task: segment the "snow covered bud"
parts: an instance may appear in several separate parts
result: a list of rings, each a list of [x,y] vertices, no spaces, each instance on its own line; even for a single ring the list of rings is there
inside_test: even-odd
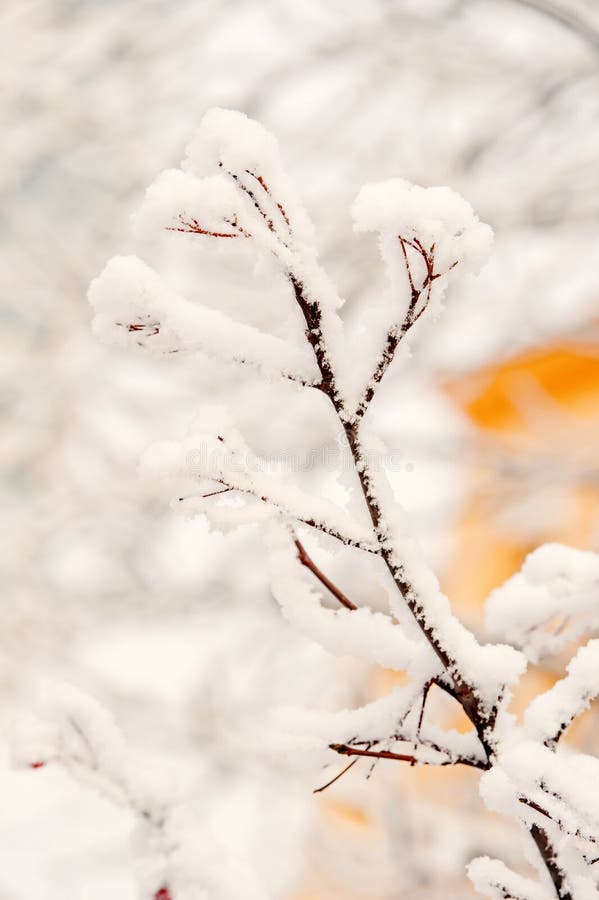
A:
[[[313,244],[313,228],[296,189],[284,170],[276,138],[260,123],[237,111],[213,108],[205,114],[195,135],[188,147],[182,169],[187,176],[203,182],[206,176],[219,173],[236,195],[239,223],[267,249],[289,261],[287,254]]]
[[[88,293],[88,298],[95,312],[93,329],[101,340],[123,346],[134,344],[144,345],[150,340],[153,346],[157,343],[164,346],[165,330],[162,325],[163,309],[169,305],[165,301],[166,290],[157,273],[136,256],[114,257],[110,260],[100,275],[91,283]],[[167,342],[167,350],[172,342]]]
[[[481,222],[464,199],[447,187],[424,188],[398,178],[382,182],[367,184],[360,191],[353,205],[354,228],[358,231],[373,231],[378,233],[381,256],[387,268],[389,288],[398,316],[393,339],[400,340],[428,309],[438,315],[450,279],[455,273],[477,272],[487,259],[492,241],[492,232],[489,226]]]
[[[183,168],[194,175],[202,177],[214,171],[217,166],[226,171],[239,172],[247,171],[280,169],[280,156],[277,140],[262,124],[250,118],[242,112],[220,108],[212,108],[205,113],[197,131],[187,148]]]
[[[353,214],[355,231],[372,231],[403,240],[408,247],[420,248],[426,253],[434,256],[434,278],[439,277],[459,265],[461,271],[478,272],[488,259],[493,235],[491,228],[479,220],[469,203],[449,187],[421,187],[399,178],[367,184],[360,191],[354,203]]]

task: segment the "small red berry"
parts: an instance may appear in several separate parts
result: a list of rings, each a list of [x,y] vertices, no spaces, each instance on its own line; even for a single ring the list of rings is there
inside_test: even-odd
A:
[[[45,762],[41,761],[37,761],[30,764],[30,768],[35,769],[42,768],[45,764]],[[159,899],[162,900],[162,898]]]
[[[154,900],[172,900],[172,896],[168,887],[164,886],[157,890],[154,896]]]

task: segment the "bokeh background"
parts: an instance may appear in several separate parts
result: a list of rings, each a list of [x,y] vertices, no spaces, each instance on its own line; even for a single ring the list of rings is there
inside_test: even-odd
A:
[[[352,233],[349,207],[362,183],[398,175],[425,185],[448,184],[462,193],[497,231],[493,259],[481,277],[451,294],[442,318],[414,332],[411,359],[396,362],[376,410],[385,440],[404,455],[393,477],[398,497],[410,510],[414,529],[464,618],[479,631],[485,595],[515,571],[530,548],[548,540],[599,548],[599,9],[593,0],[302,0],[6,0],[0,12],[0,121],[4,137],[0,173],[0,318],[1,480],[0,735],[40,686],[62,678],[90,691],[114,712],[134,747],[183,773],[206,832],[250,863],[272,897],[293,900],[382,900],[465,897],[464,862],[483,851],[519,862],[518,834],[482,813],[474,779],[445,770],[433,774],[382,763],[371,772],[359,766],[318,798],[310,792],[335,771],[307,771],[293,754],[277,760],[251,725],[280,703],[334,707],[356,705],[389,690],[397,676],[330,656],[287,628],[272,600],[260,535],[249,526],[224,536],[176,514],[156,486],[138,479],[137,457],[152,440],[181,434],[202,397],[227,396],[242,414],[253,383],[213,363],[158,362],[104,348],[91,335],[86,287],[112,254],[138,250],[129,220],[158,171],[177,164],[204,110],[215,105],[243,110],[275,132],[317,227],[321,256],[344,294],[347,328],[357,327],[385,285],[374,242]],[[0,784],[0,900],[136,898],[130,817],[54,771],[16,772],[3,750]],[[279,404],[275,387],[264,388],[271,448],[313,447],[320,437],[295,407]],[[331,560],[339,578],[375,607],[382,597],[365,572]],[[583,719],[574,740],[597,751],[593,714]],[[524,690],[539,690],[555,677],[551,664],[530,673]],[[262,423],[244,423],[265,439]]]

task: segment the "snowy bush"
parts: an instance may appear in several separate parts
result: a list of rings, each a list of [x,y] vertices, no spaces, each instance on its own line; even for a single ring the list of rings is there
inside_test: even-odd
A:
[[[332,653],[351,656],[409,675],[408,683],[369,705],[340,712],[275,708],[263,724],[263,736],[281,755],[300,751],[310,766],[328,765],[335,756],[432,766],[465,766],[481,770],[481,797],[488,808],[516,819],[528,837],[536,878],[514,872],[501,861],[478,857],[468,870],[476,889],[490,898],[596,898],[595,846],[599,838],[599,819],[593,788],[599,762],[559,744],[562,733],[599,693],[599,642],[592,640],[575,653],[562,680],[531,703],[521,724],[508,710],[513,690],[531,661],[567,645],[595,626],[599,562],[594,555],[559,546],[542,547],[529,557],[522,571],[488,599],[489,632],[504,643],[482,644],[457,618],[410,532],[409,522],[393,494],[384,464],[386,450],[374,426],[378,388],[421,320],[440,314],[449,284],[477,273],[488,257],[493,235],[464,199],[446,187],[424,188],[396,179],[363,187],[353,207],[355,230],[376,232],[388,278],[386,309],[394,310],[379,348],[352,343],[341,317],[342,300],[318,260],[312,225],[295,187],[284,171],[274,137],[240,113],[214,109],[205,116],[180,169],[163,173],[149,189],[135,226],[143,236],[167,232],[173,241],[202,242],[219,251],[223,268],[239,260],[273,283],[262,298],[248,287],[248,308],[237,316],[184,297],[145,262],[133,256],[113,258],[89,289],[100,338],[160,355],[200,354],[243,367],[250,377],[284,382],[291,398],[306,392],[318,422],[325,416],[351,461],[345,505],[301,484],[292,466],[273,468],[251,447],[228,409],[206,402],[181,441],[166,440],[148,449],[142,461],[143,476],[173,482],[173,503],[191,515],[204,515],[219,530],[256,522],[264,534],[264,563],[283,616],[299,631]],[[159,777],[142,779],[111,719],[92,701],[66,691],[21,727],[18,738],[19,758],[35,768],[56,761],[132,809],[142,828],[140,882],[145,900],[230,896],[211,874],[205,853],[194,855],[197,824]],[[385,582],[388,610],[372,610],[341,590],[322,570],[317,560],[320,549],[361,556]],[[426,718],[430,690],[439,689],[463,709],[473,728],[466,734],[443,730]],[[251,415],[269,425],[257,386]],[[272,320],[284,325],[269,333],[257,324]],[[244,895],[261,895],[243,875]]]

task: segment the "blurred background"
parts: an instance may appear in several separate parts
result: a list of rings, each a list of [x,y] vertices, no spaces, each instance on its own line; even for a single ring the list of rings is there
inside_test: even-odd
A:
[[[138,252],[129,221],[158,171],[177,164],[204,111],[214,105],[243,110],[273,130],[317,228],[321,258],[340,286],[348,329],[359,323],[385,286],[375,241],[352,233],[349,207],[362,183],[398,175],[424,185],[447,184],[461,192],[497,233],[492,261],[480,277],[454,291],[441,318],[414,331],[411,360],[396,361],[375,408],[380,434],[403,455],[392,480],[430,559],[467,623],[480,632],[484,597],[517,569],[528,550],[551,539],[599,550],[599,8],[593,0],[384,0],[369,2],[263,0],[7,0],[0,10],[3,158],[0,174],[0,301],[1,497],[0,729],[40,686],[61,678],[88,690],[112,709],[134,747],[186,773],[190,797],[208,832],[251,864],[271,897],[292,900],[389,900],[470,896],[463,864],[482,851],[519,863],[518,834],[481,812],[475,780],[447,769],[432,773],[382,763],[371,772],[358,766],[321,796],[310,792],[334,774],[336,764],[316,774],[295,757],[275,758],[251,725],[280,703],[331,708],[357,705],[388,691],[398,676],[330,655],[289,629],[272,600],[260,534],[248,526],[222,536],[201,519],[180,519],[156,487],[138,479],[138,455],[155,439],[181,435],[202,397],[227,397],[243,416],[248,392],[262,389],[266,408],[281,409],[265,437],[262,423],[245,421],[244,428],[277,448],[314,447],[318,429],[305,427],[305,412],[281,402],[276,387],[258,387],[214,362],[157,361],[104,348],[91,335],[87,287],[113,253]],[[5,760],[0,771],[0,900],[136,898],[129,813],[117,811],[55,771],[15,772]],[[381,605],[381,589],[355,564],[331,556],[330,569],[365,602]],[[551,665],[531,672],[524,690],[544,688],[555,678]],[[593,748],[593,720],[585,717],[574,739]]]

